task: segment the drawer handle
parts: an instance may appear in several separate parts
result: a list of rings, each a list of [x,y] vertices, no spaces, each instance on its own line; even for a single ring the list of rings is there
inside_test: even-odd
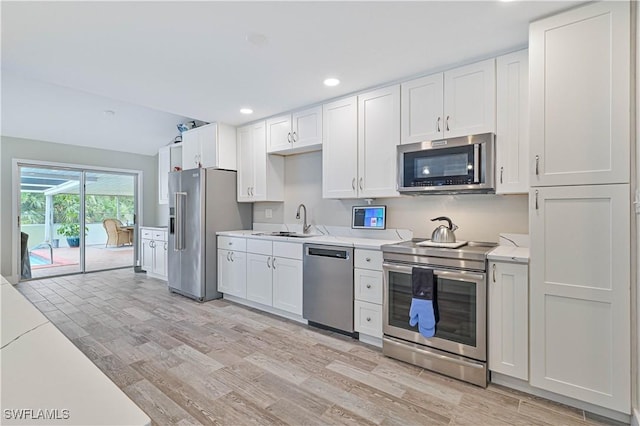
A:
[[[366,287],[368,289],[372,288],[371,287],[371,284],[367,284]]]
[[[370,262],[371,260],[372,259],[368,257],[364,260],[366,260],[366,262]]]
[[[231,242],[228,243],[229,247],[230,246],[234,244]]]
[[[367,317],[366,320],[367,322],[371,322],[371,317]]]

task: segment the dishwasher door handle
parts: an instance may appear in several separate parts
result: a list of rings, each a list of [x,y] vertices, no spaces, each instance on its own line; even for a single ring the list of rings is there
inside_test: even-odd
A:
[[[346,250],[335,249],[331,249],[312,247],[307,247],[307,251],[306,255],[308,256],[327,257],[337,259],[349,259],[349,252]]]

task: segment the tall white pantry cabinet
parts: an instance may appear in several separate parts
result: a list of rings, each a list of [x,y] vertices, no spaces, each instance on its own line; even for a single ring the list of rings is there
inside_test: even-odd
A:
[[[530,211],[531,256],[530,263],[530,382],[533,386],[627,414],[631,412],[631,311],[631,233],[630,140],[631,22],[630,2],[600,2],[590,4],[532,23],[530,27],[530,98],[531,102]]]

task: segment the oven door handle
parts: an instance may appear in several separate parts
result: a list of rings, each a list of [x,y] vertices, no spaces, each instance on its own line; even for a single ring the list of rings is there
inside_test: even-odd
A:
[[[485,275],[471,272],[467,271],[453,271],[437,269],[428,267],[420,266],[426,269],[432,269],[434,274],[440,276],[449,278],[468,279],[472,279],[480,281],[485,281]],[[386,270],[398,272],[412,274],[412,266],[399,265],[384,262],[383,265],[383,269]]]

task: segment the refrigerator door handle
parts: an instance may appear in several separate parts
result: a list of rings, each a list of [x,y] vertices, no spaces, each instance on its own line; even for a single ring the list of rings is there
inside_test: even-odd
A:
[[[187,193],[185,192],[175,192],[175,228],[174,251],[181,251],[185,249],[185,226],[184,209],[185,209]]]

